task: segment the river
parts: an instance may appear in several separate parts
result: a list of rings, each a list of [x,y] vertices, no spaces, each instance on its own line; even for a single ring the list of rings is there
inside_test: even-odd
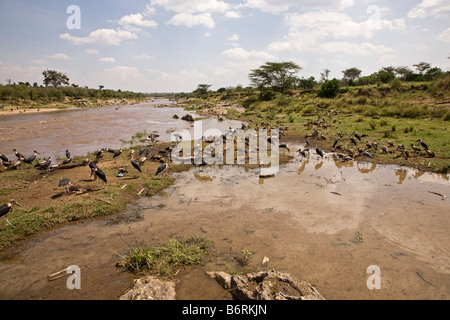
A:
[[[64,110],[44,113],[21,114],[14,116],[0,116],[0,153],[4,154],[11,159],[16,159],[12,151],[15,147],[18,152],[28,156],[32,155],[35,150],[39,152],[41,158],[51,157],[55,160],[59,157],[65,157],[65,149],[69,150],[73,156],[83,156],[91,152],[105,148],[117,149],[130,146],[126,141],[130,141],[137,132],[156,132],[160,135],[159,140],[164,141],[170,141],[172,132],[187,130],[193,134],[192,123],[180,119],[186,114],[191,114],[195,117],[200,117],[193,112],[189,112],[179,107],[158,107],[158,106],[171,104],[170,100],[155,100],[154,102],[117,107],[113,106],[98,108]],[[241,122],[226,120],[220,121],[216,118],[204,118],[202,122],[203,131],[210,129],[218,129],[223,132],[230,127],[235,128],[241,127]],[[135,139],[135,144],[144,144],[139,142]],[[178,115],[178,120],[173,116]]]
[[[177,278],[177,299],[231,299],[230,294],[222,289],[215,281],[206,276],[205,271],[219,270],[233,273],[239,270],[233,257],[245,249],[253,253],[247,270],[275,269],[312,283],[326,299],[426,299],[446,300],[450,299],[450,203],[435,193],[450,195],[449,175],[429,173],[401,166],[379,165],[362,161],[344,162],[336,161],[328,153],[323,160],[313,153],[306,159],[296,153],[293,160],[282,166],[274,178],[260,179],[258,170],[234,165],[208,166],[174,174],[176,182],[165,194],[148,199],[144,197],[130,205],[119,221],[114,216],[64,226],[35,236],[0,258],[0,299],[117,299],[131,283],[133,276],[118,270],[115,265],[120,259],[117,253],[128,248],[126,243],[143,247],[152,247],[165,242],[171,237],[207,236],[213,241],[215,258],[190,271],[181,271]],[[155,118],[145,118],[133,114],[148,107],[134,106],[128,117],[137,117],[142,122],[131,129],[117,128],[124,139],[129,139],[131,132],[157,129],[161,133],[180,124],[186,128],[191,126],[172,118],[173,114],[183,115],[182,110],[175,108],[156,109],[166,115]],[[65,278],[49,282],[46,276],[75,264],[81,268],[81,290],[68,290]],[[123,119],[111,109],[110,121],[102,124],[105,132],[120,122],[122,127],[129,119]],[[368,284],[372,266],[379,267],[381,288],[375,289]],[[97,145],[113,145],[115,140],[99,141],[83,138],[91,150]],[[54,151],[65,149],[67,145],[76,150],[76,139],[70,138],[71,144],[63,144],[64,138],[54,138],[61,143]],[[85,117],[94,123],[99,110],[92,108]],[[72,121],[63,113],[65,123],[74,123],[80,113],[74,111]],[[163,128],[157,126],[157,121],[171,123]],[[261,263],[264,257],[270,258],[268,265],[263,267]],[[83,122],[82,127],[86,130],[90,128]],[[10,147],[20,142],[10,141]],[[21,126],[28,128],[26,120]],[[86,151],[80,146],[80,154]],[[230,123],[219,123],[227,127]]]

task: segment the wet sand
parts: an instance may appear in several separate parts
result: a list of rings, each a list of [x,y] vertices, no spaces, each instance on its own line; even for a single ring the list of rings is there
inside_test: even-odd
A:
[[[177,182],[165,195],[150,199],[142,198],[118,217],[111,217],[65,226],[36,236],[0,257],[0,299],[117,299],[131,283],[133,276],[126,272],[121,272],[114,266],[121,258],[115,253],[127,248],[125,242],[150,247],[166,242],[170,237],[208,236],[214,243],[214,260],[192,270],[180,272],[177,276],[177,299],[231,299],[231,295],[205,275],[204,271],[219,270],[230,272],[242,271],[233,258],[243,250],[250,250],[253,254],[249,265],[244,271],[271,269],[287,272],[314,285],[326,299],[450,299],[450,220],[448,199],[443,200],[430,190],[450,195],[448,176],[422,172],[398,166],[379,166],[365,162],[336,163],[329,157],[322,161],[314,154],[307,160],[297,157],[290,163],[281,167],[275,178],[259,179],[258,171],[236,166],[207,167],[176,174]],[[81,267],[81,290],[68,290],[65,278],[49,282],[46,277],[73,264]],[[370,265],[379,265],[381,272],[381,290],[368,290],[366,283],[369,276],[366,271]],[[264,255],[271,259],[266,267],[260,266]]]
[[[10,110],[0,110],[0,116],[19,115],[23,114],[24,115],[29,114],[44,113],[61,111],[61,109],[57,109],[45,108],[40,109],[36,108],[38,109],[13,109],[12,111]]]

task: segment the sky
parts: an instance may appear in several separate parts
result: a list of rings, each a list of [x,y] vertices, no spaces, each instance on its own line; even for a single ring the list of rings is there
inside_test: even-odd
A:
[[[249,73],[267,62],[293,61],[302,68],[297,76],[307,78],[313,76],[318,81],[324,69],[330,70],[329,77],[341,79],[343,70],[354,67],[362,70],[362,75],[368,75],[388,66],[406,66],[414,69],[413,64],[425,62],[450,72],[450,2],[446,0],[253,0],[153,0],[117,1],[109,0],[82,1],[48,0],[0,0],[0,84],[6,84],[7,80],[43,84],[43,70],[50,69],[66,73],[71,83],[92,88],[118,89],[139,92],[193,92],[201,83],[210,85],[212,91],[223,87],[250,86]]]

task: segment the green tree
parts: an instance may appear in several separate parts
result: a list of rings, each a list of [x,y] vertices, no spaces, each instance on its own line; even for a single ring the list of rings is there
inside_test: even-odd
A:
[[[427,72],[427,70],[431,69],[431,64],[426,62],[422,62],[418,64],[416,64],[412,65],[416,68],[420,75],[422,75]]]
[[[322,73],[320,74],[321,76],[320,82],[322,82],[322,83],[329,80],[328,78],[330,73],[330,70],[328,69],[324,69]]]
[[[413,73],[413,71],[407,67],[405,66],[401,66],[396,68],[395,69],[396,74],[401,78],[399,79],[406,80],[407,77],[412,75]]]
[[[343,81],[348,83],[356,81],[360,76],[362,72],[362,71],[358,69],[353,67],[342,71],[343,75]]]
[[[64,74],[55,70],[50,70],[46,69],[48,70],[43,71],[44,80],[44,84],[46,87],[50,85],[55,86],[53,87],[58,87],[64,84],[65,85],[69,85],[69,79],[66,74]]]
[[[382,69],[378,71],[378,76],[379,80],[383,83],[388,83],[395,79],[395,68],[393,67],[383,67]]]
[[[278,92],[283,93],[287,90],[292,89],[297,80],[295,74],[301,70],[302,68],[293,62],[266,62],[266,64],[261,66],[257,69],[253,69],[249,75],[252,84],[257,88],[262,91],[269,89]]]
[[[325,81],[322,85],[319,95],[321,97],[329,98],[333,98],[337,96],[339,94],[341,85],[341,81],[338,81],[340,80],[334,78],[334,79],[327,81]]]
[[[203,96],[207,95],[209,88],[213,85],[203,84],[199,84],[196,90],[193,91],[193,93],[199,96]]]

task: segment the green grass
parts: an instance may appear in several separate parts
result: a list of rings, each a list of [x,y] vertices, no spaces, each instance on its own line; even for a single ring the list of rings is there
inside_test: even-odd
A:
[[[126,269],[134,273],[143,274],[157,275],[161,277],[171,277],[175,275],[177,271],[182,268],[200,265],[204,260],[205,256],[209,254],[212,243],[208,238],[191,237],[186,239],[181,240],[173,238],[169,239],[165,245],[160,245],[153,248],[132,248],[128,243],[129,250],[119,255],[122,259],[116,266]]]
[[[392,84],[384,84],[377,86],[360,86],[343,88],[338,96],[332,99],[318,97],[317,90],[303,92],[299,90],[288,96],[277,95],[273,100],[262,101],[254,91],[250,95],[241,94],[240,98],[233,101],[245,107],[246,111],[240,114],[234,113],[233,119],[249,122],[250,128],[287,128],[284,138],[293,140],[297,138],[301,144],[306,134],[311,132],[315,128],[328,139],[315,142],[326,150],[332,151],[332,145],[337,136],[338,131],[343,134],[345,143],[353,132],[369,134],[368,141],[377,140],[379,147],[388,140],[409,147],[420,138],[425,141],[436,155],[435,159],[423,155],[405,161],[396,158],[391,154],[376,154],[376,161],[380,163],[400,164],[430,171],[445,173],[450,171],[450,133],[449,129],[450,111],[450,76],[434,82],[406,82],[397,81]],[[207,100],[207,104],[211,106],[222,101],[219,94]],[[326,119],[325,128],[312,123],[322,117]],[[195,111],[196,100],[191,98],[188,103]],[[206,105],[203,98],[198,104]],[[184,101],[179,101],[180,106]]]

